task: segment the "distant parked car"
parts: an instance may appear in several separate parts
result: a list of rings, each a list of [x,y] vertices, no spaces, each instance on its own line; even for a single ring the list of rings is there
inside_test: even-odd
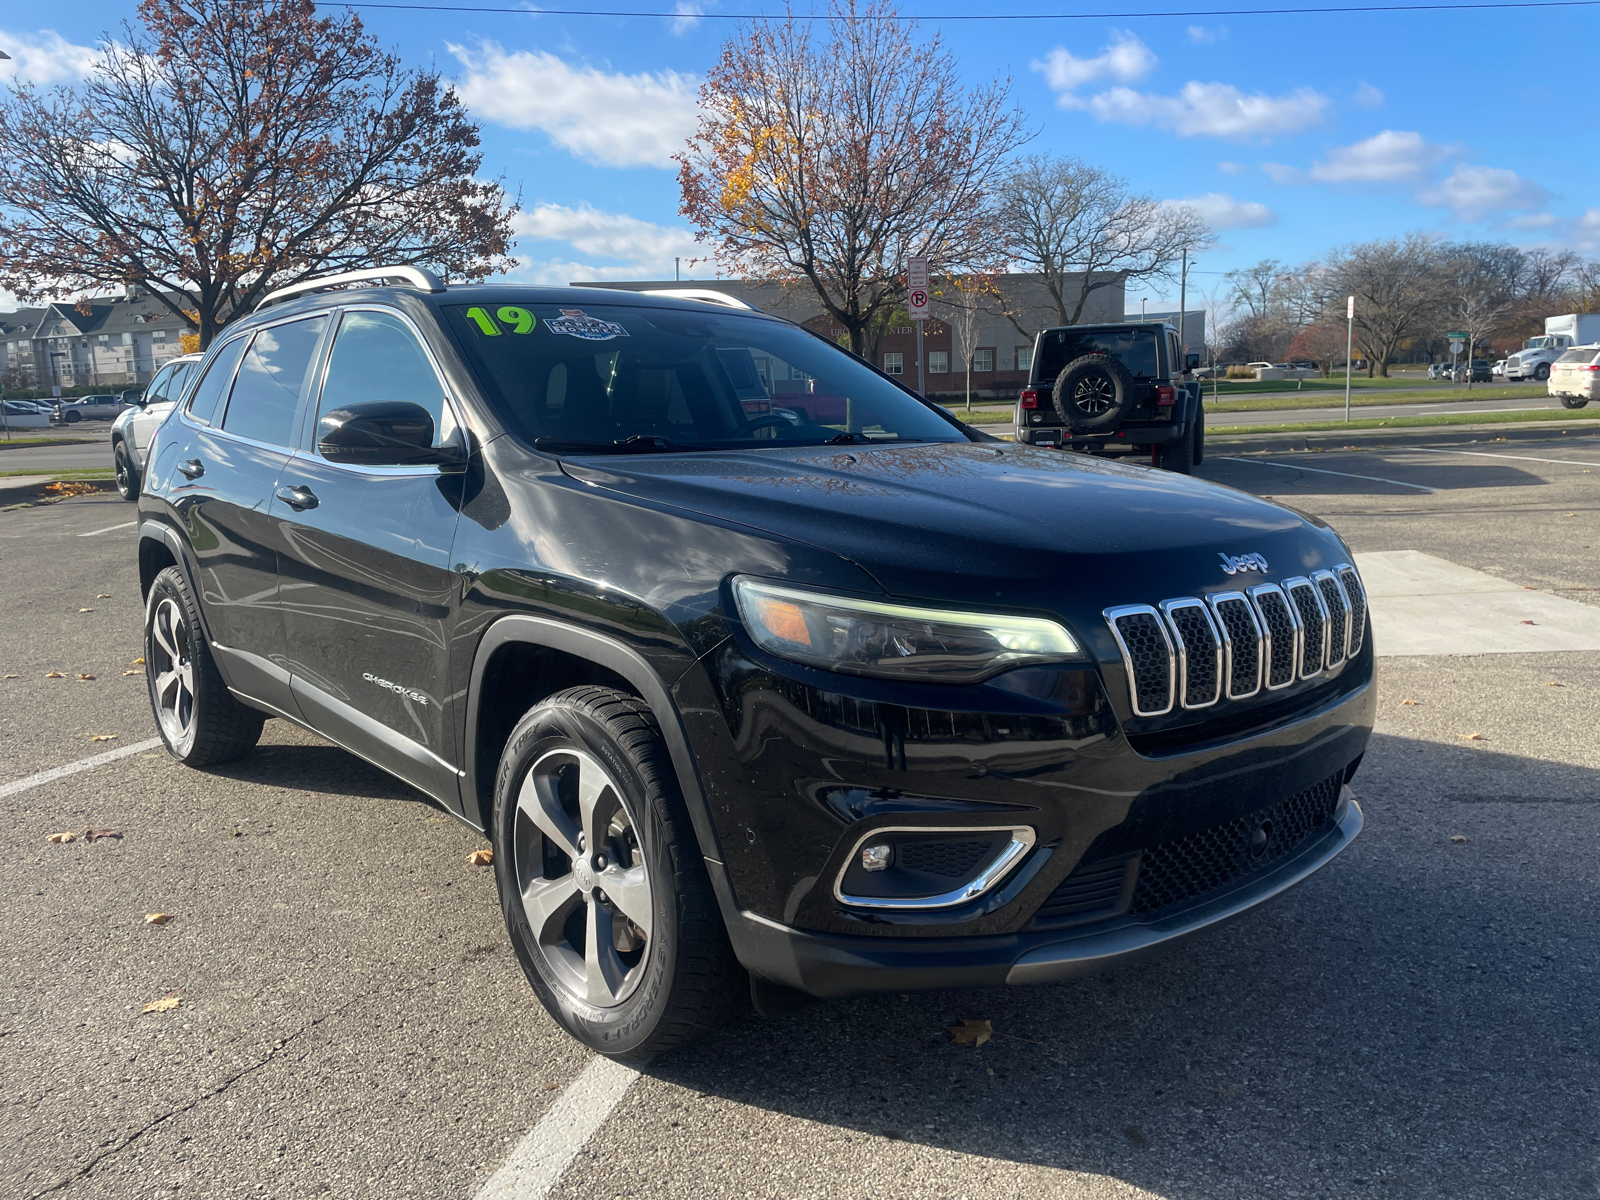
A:
[[[1506,359],[1501,359],[1492,364],[1491,371],[1491,375],[1496,378],[1505,378],[1506,370]]]
[[[1452,369],[1449,363],[1430,363],[1427,372],[1428,380],[1441,380],[1450,378]]]
[[[50,418],[54,424],[71,424],[85,419],[113,421],[126,407],[119,394],[98,394],[62,401]]]
[[[1471,360],[1470,375],[1471,382],[1492,382],[1491,364],[1486,360]]]

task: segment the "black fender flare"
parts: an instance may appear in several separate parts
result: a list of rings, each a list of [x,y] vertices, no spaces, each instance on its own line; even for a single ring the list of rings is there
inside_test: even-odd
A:
[[[468,690],[463,753],[464,776],[461,782],[463,802],[470,805],[479,794],[477,739],[484,672],[495,651],[508,644],[521,643],[542,646],[593,662],[626,680],[654,712],[674,766],[703,857],[713,864],[712,876],[720,874],[722,854],[694,754],[668,682],[663,680],[641,654],[620,640],[580,626],[530,614],[511,613],[496,619],[481,636],[474,654]]]

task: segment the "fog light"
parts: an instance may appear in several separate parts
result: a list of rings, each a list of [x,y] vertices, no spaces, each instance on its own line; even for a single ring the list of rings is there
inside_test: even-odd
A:
[[[870,872],[880,872],[886,870],[891,864],[893,849],[891,845],[885,844],[878,844],[864,847],[861,852],[861,863],[864,870]]]

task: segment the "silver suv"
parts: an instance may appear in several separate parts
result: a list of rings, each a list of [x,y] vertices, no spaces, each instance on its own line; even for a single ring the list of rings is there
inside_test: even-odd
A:
[[[155,375],[140,397],[120,413],[112,427],[111,443],[117,488],[125,500],[134,501],[138,497],[148,449],[153,434],[174,408],[203,355],[193,354],[174,357]]]

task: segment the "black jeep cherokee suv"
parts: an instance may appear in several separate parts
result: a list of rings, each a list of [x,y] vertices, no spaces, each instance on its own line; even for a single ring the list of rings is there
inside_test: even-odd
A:
[[[1363,819],[1347,787],[1368,743],[1375,702],[1365,596],[1347,548],[1328,526],[1242,493],[1161,471],[1000,442],[965,427],[834,345],[788,322],[697,300],[575,289],[444,285],[408,268],[401,285],[291,290],[225,330],[152,443],[139,512],[150,700],[171,755],[196,767],[248,753],[268,715],[296,721],[407,781],[489,836],[509,937],[539,998],[576,1037],[611,1056],[642,1058],[713,1025],[744,987],[766,1011],[794,996],[1062,980],[1132,956],[1239,913],[1304,879],[1347,846]]]
[[[1163,321],[1049,328],[1037,334],[1029,380],[1018,396],[1017,442],[1113,455],[1146,454],[1153,465],[1188,475],[1203,459],[1204,415],[1200,384],[1190,376],[1199,355],[1183,355],[1177,331]]]

